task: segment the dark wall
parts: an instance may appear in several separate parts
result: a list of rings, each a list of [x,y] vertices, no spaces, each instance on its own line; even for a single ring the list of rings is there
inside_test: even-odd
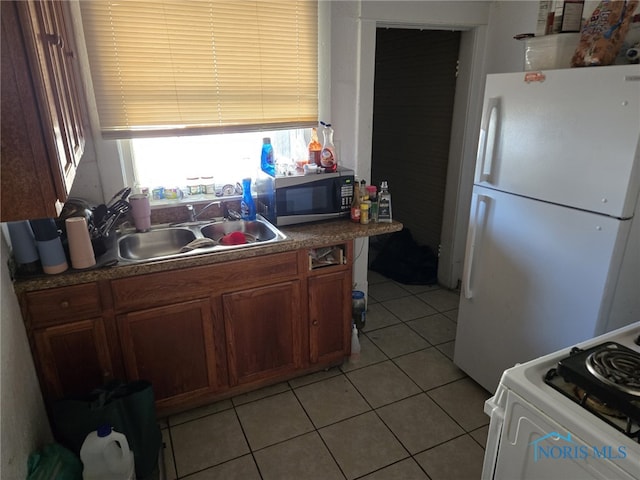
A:
[[[408,226],[418,244],[428,246],[436,253],[440,241],[450,137],[460,37],[460,32],[430,30],[378,28],[376,40],[376,59],[372,155],[372,182],[379,186],[382,180],[387,180],[392,195],[393,217]]]

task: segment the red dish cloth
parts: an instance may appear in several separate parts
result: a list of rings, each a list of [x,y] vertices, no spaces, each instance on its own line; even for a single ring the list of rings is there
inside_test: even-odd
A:
[[[220,240],[220,244],[225,245],[238,245],[247,243],[246,236],[241,232],[233,232],[223,236]]]

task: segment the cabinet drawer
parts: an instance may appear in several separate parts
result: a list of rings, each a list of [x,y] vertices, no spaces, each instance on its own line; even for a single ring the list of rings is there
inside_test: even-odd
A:
[[[101,316],[102,307],[97,283],[92,283],[25,293],[25,299],[28,316],[33,327],[56,323],[60,323],[76,319],[96,317]]]
[[[170,304],[174,302],[200,298],[213,292],[223,293],[241,287],[245,288],[275,282],[298,275],[297,252],[287,252],[205,266],[157,273],[115,280],[111,282],[112,292],[116,309],[120,311]]]

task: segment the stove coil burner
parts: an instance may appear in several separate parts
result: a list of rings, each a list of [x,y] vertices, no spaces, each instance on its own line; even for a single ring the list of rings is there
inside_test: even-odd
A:
[[[604,349],[595,351],[588,356],[585,361],[588,371],[598,379],[604,383],[612,386],[628,394],[636,396],[640,396],[640,355],[633,352],[629,352],[612,349]]]

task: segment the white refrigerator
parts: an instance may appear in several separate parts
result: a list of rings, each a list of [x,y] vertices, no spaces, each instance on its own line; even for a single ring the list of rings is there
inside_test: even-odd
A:
[[[487,75],[477,157],[453,362],[490,392],[494,392],[505,369],[586,340],[640,319],[640,65],[629,65]]]

